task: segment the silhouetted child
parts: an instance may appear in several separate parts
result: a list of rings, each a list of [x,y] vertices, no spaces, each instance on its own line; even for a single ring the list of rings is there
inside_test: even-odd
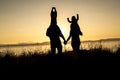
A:
[[[72,36],[71,42],[71,46],[72,44],[73,51],[79,51],[80,46],[81,42],[80,43],[79,35],[83,35],[79,27],[78,23],[77,23],[79,19],[79,15],[77,13],[77,20],[75,16],[72,16],[72,20],[70,21],[68,17],[67,19],[70,24],[71,22],[70,29],[70,34],[67,40],[64,44],[66,44],[69,40]]]
[[[51,23],[48,29],[47,30],[46,35],[50,38],[51,52],[53,54],[55,54],[56,50],[57,47],[58,53],[59,54],[63,53],[62,52],[62,47],[60,39],[61,36],[62,38],[65,42],[65,39],[62,33],[61,32],[61,31],[57,24],[57,12],[55,7],[52,7],[51,14]]]

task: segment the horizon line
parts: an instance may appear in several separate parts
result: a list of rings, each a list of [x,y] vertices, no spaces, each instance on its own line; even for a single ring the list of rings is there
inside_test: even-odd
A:
[[[12,45],[17,46],[18,45],[22,45],[20,46],[24,45],[22,46],[27,45],[38,45],[36,44],[41,45],[47,45],[47,44],[51,42],[49,41],[37,42],[28,42],[30,41],[26,42],[16,43],[10,43],[12,44],[6,43],[4,43],[0,44],[0,46],[4,45],[2,46],[7,45],[9,45],[7,46]],[[91,40],[84,40],[80,42],[90,42],[99,41],[103,41],[116,40],[120,40],[120,38],[102,38],[104,39]],[[70,40],[68,43],[71,42]],[[61,42],[63,42],[62,40]]]

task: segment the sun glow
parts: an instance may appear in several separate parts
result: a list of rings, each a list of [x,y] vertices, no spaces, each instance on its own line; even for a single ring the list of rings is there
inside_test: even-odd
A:
[[[67,38],[69,34],[69,29],[67,24],[60,24],[59,27],[61,30],[61,31],[65,38]]]
[[[120,0],[115,0],[111,1],[107,0],[69,0],[31,0],[24,0],[26,1],[20,0],[12,0],[14,1],[6,0],[0,0],[0,44],[12,43],[31,42],[41,42],[50,41],[48,36],[46,36],[46,31],[50,24],[51,17],[50,16],[51,9],[54,5],[56,7],[57,11],[57,24],[59,27],[65,38],[66,39],[68,38],[70,31],[70,24],[67,20],[67,18],[70,18],[70,21],[72,16],[76,16],[76,14],[79,14],[79,19],[78,23],[82,32],[83,32],[83,36],[80,36],[81,40],[96,40],[104,38],[119,38],[120,36],[120,15],[119,17],[120,11]]]

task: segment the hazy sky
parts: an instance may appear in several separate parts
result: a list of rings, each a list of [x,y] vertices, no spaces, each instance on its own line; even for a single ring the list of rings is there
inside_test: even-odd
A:
[[[67,21],[67,17],[71,18],[71,16],[78,14],[79,14],[80,17],[79,22],[78,22],[82,32],[83,32],[83,36],[81,37],[80,37],[82,41],[85,40],[93,40],[105,38],[120,38],[120,0],[0,0],[0,44],[5,43],[13,43],[32,42],[40,42],[49,41],[49,39],[46,35],[46,30],[49,26],[50,22],[50,12],[52,7],[55,6],[57,10],[58,14],[57,21],[60,28],[65,36],[66,40],[68,36],[69,35],[70,25]]]

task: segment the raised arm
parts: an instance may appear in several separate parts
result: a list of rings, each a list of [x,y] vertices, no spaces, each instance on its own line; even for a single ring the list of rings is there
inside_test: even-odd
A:
[[[51,14],[51,15],[54,14],[57,16],[57,12],[56,7],[52,7]]]
[[[79,14],[77,14],[77,22],[79,19]]]
[[[54,9],[54,7],[52,7],[51,12],[52,13]]]
[[[57,9],[56,8],[56,7],[52,7],[52,11]]]
[[[73,22],[68,19],[70,18],[67,18],[68,22],[71,23]]]

